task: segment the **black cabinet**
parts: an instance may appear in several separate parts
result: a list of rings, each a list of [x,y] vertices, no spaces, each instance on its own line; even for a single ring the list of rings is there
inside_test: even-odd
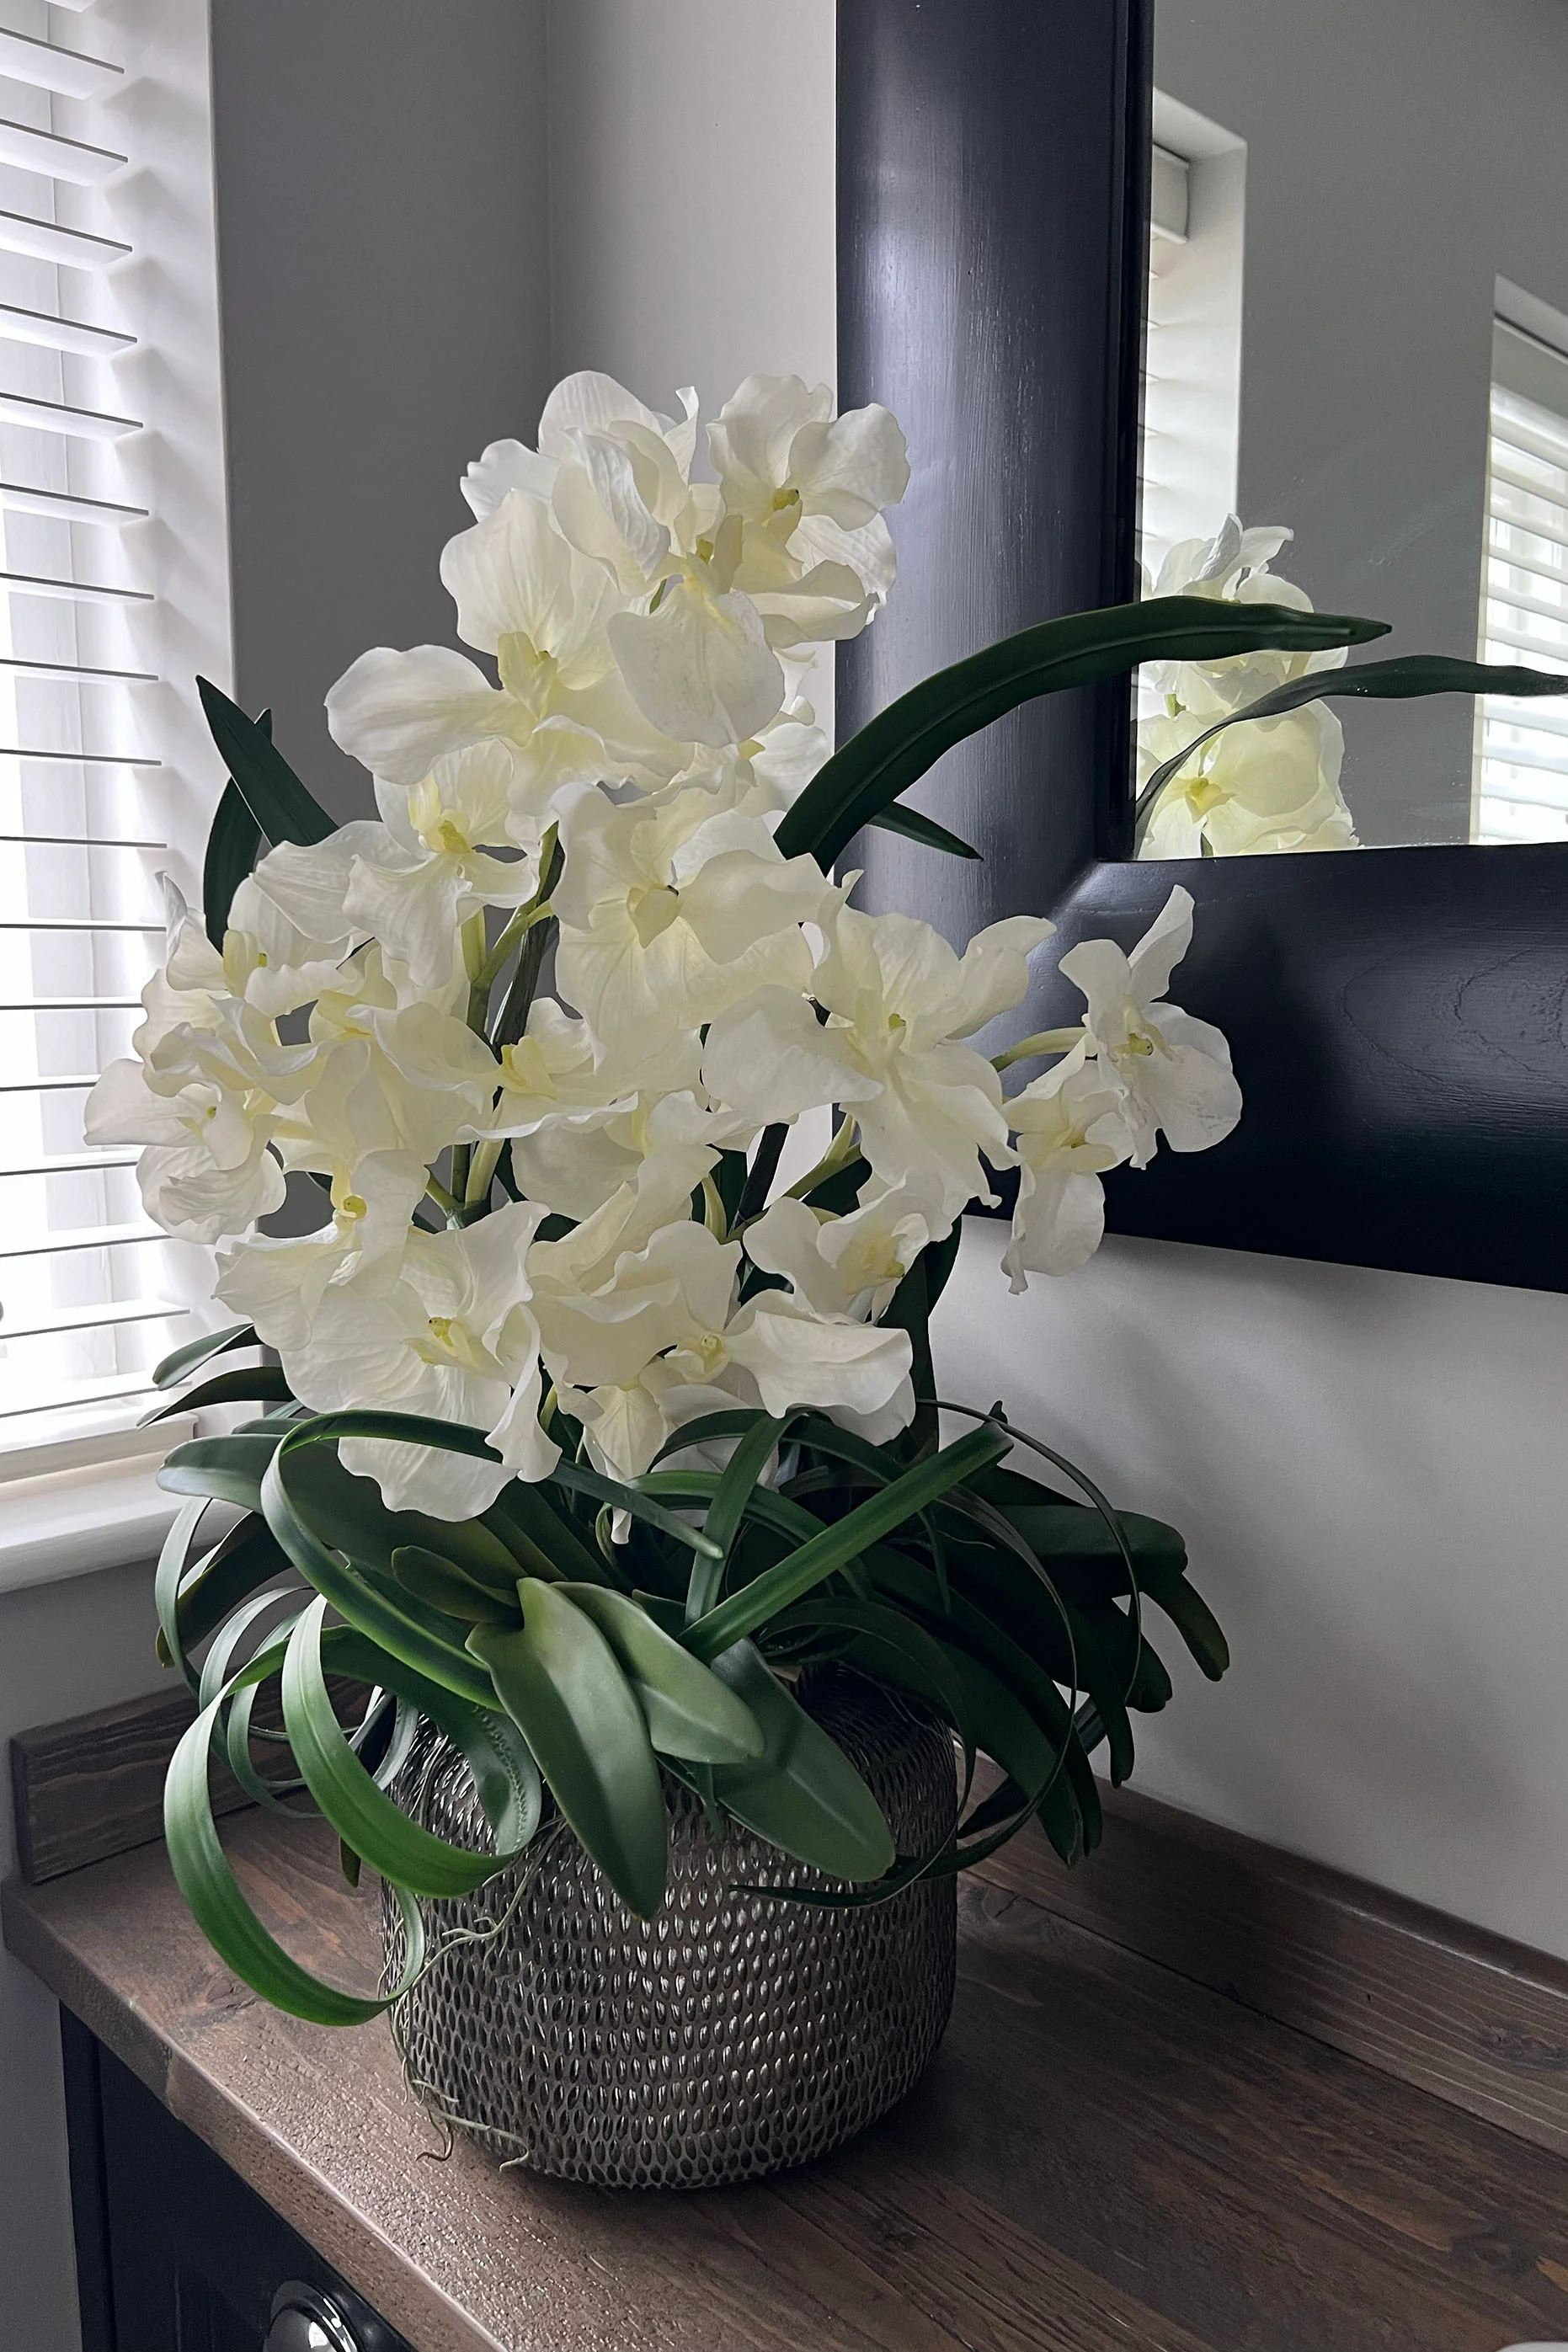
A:
[[[84,2352],[412,2352],[405,2339],[381,2321],[264,2201],[157,2101],[79,2021],[61,2011]]]

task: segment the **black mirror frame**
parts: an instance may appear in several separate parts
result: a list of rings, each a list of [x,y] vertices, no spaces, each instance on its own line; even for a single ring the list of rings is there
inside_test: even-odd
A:
[[[1129,695],[1114,687],[1028,707],[943,760],[915,800],[982,849],[984,864],[966,866],[881,832],[862,837],[849,862],[866,868],[861,901],[922,913],[955,940],[1010,912],[1048,911],[1058,924],[1047,974],[1013,1031],[1073,1017],[1077,999],[1054,975],[1055,954],[1080,936],[1108,933],[1131,945],[1179,881],[1196,901],[1196,937],[1173,992],[1229,1035],[1247,1104],[1241,1127],[1221,1148],[1109,1181],[1109,1225],[1122,1233],[1554,1290],[1568,1281],[1568,847],[1436,848],[1143,864],[1131,861]],[[916,478],[895,526],[903,575],[892,606],[838,662],[839,739],[934,667],[1053,614],[1125,601],[1134,592],[1140,368],[1147,253],[1152,0],[838,0],[838,278],[840,404],[885,400],[908,429]]]

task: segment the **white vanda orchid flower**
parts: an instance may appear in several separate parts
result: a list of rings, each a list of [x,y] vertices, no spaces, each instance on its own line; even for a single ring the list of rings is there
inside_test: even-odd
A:
[[[796,694],[757,736],[731,747],[698,746],[692,761],[670,781],[670,793],[696,785],[710,793],[716,807],[736,808],[774,823],[795,802],[828,757],[832,748],[809,702]]]
[[[1026,1289],[1029,1271],[1058,1276],[1078,1269],[1099,1249],[1104,1228],[1103,1172],[1131,1158],[1135,1141],[1124,1087],[1088,1057],[1086,1042],[1080,1039],[1059,1063],[1006,1103],[1007,1121],[1014,1131],[1020,1174],[1010,1243],[1002,1261],[1015,1295]]]
[[[262,1344],[281,1350],[304,1347],[327,1289],[353,1282],[361,1297],[387,1293],[399,1281],[413,1213],[426,1189],[427,1168],[411,1153],[374,1152],[333,1174],[330,1221],[315,1233],[289,1237],[247,1235],[220,1251],[214,1296],[253,1325]]]
[[[155,1009],[144,992],[150,1019],[163,1026],[207,1024],[206,1006],[228,1000],[242,1000],[268,1018],[296,1010],[331,983],[355,935],[342,902],[348,867],[361,837],[380,831],[374,824],[342,827],[329,842],[309,848],[285,844],[268,853],[235,890],[221,950],[213,948],[203,925],[168,876],[163,877],[167,946]]]
[[[1191,942],[1194,901],[1179,885],[1130,957],[1111,940],[1083,940],[1060,960],[1060,971],[1086,996],[1085,1046],[1100,1064],[1100,1074],[1120,1087],[1132,1133],[1131,1162],[1141,1169],[1152,1158],[1162,1130],[1171,1149],[1184,1152],[1205,1150],[1224,1139],[1240,1118],[1241,1098],[1226,1039],[1218,1030],[1163,1001],[1173,971]]]
[[[645,608],[617,614],[609,624],[609,638],[625,683],[647,719],[669,737],[720,748],[752,738],[777,714],[785,698],[786,680],[756,604],[734,585],[742,551],[743,527],[739,517],[726,517],[694,535],[689,551],[671,555]]]
[[[91,1146],[132,1142],[146,1145],[138,1165],[138,1181],[148,1215],[175,1237],[209,1244],[244,1229],[282,1204],[283,1173],[271,1148],[305,1093],[316,1065],[311,1048],[280,1045],[274,1022],[241,1000],[204,988],[174,987],[163,973],[143,992],[149,1017],[132,1036],[137,1058],[111,1062],[89,1094],[84,1115],[84,1138]],[[196,955],[193,923],[181,920],[179,966],[183,978],[222,978],[216,955],[205,963]]]
[[[464,488],[489,530],[514,501],[542,488],[548,468],[554,520],[577,555],[599,569],[606,594],[636,609],[606,614],[607,633],[620,674],[647,728],[678,742],[725,746],[751,738],[776,713],[784,698],[784,678],[754,606],[732,587],[742,527],[727,525],[717,488],[689,480],[695,441],[696,394],[683,392],[684,420],[678,424],[654,411],[609,377],[587,371],[558,384],[542,415],[538,454],[498,444],[471,472]]]
[[[652,1158],[679,1158],[687,1197],[715,1166],[719,1150],[751,1139],[733,1119],[709,1109],[700,1086],[700,1042],[695,1032],[682,1031],[651,1052],[622,1055],[613,1044],[602,1055],[588,1025],[547,999],[534,1002],[522,1039],[500,1050],[500,1088],[494,1108],[474,1139],[481,1143],[510,1142],[512,1176],[527,1196],[579,1220],[604,1206]]]
[[[427,1165],[464,1129],[479,1125],[489,1109],[500,1072],[496,1058],[484,1040],[438,1003],[418,1000],[399,1004],[395,990],[380,971],[377,950],[370,948],[353,959],[350,969],[358,985],[320,996],[310,1017],[310,1034],[316,1055],[294,1119],[276,1130],[287,1166],[331,1173],[372,1151],[410,1151]]]
[[[494,688],[474,663],[450,649],[425,646],[402,654],[380,647],[358,658],[326,698],[329,726],[336,742],[387,782],[408,789],[420,785],[444,754],[490,740],[505,746],[511,762],[512,837],[528,845],[565,793],[605,776],[662,782],[682,764],[680,747],[665,744],[639,714],[616,671],[606,626],[622,598],[612,577],[562,537],[544,501],[515,489],[484,520],[449,542],[442,560],[443,578],[458,604],[459,634],[478,649],[496,656],[501,684]]]
[[[742,517],[747,529],[739,583],[759,604],[769,642],[775,646],[854,635],[886,598],[896,578],[896,559],[882,509],[901,500],[910,476],[904,436],[889,411],[873,404],[836,417],[833,394],[826,384],[809,389],[800,377],[750,377],[743,382],[707,431],[727,513]]]
[[[745,1253],[761,1270],[784,1276],[815,1313],[874,1322],[885,1312],[905,1274],[928,1244],[944,1238],[952,1227],[935,1191],[914,1184],[884,1187],[873,1180],[856,1208],[843,1216],[820,1215],[804,1202],[786,1195],[774,1202],[744,1233]]]
[[[378,1407],[481,1428],[503,1458],[497,1465],[416,1444],[362,1439],[343,1440],[339,1451],[345,1468],[374,1478],[389,1508],[414,1508],[447,1520],[469,1517],[487,1508],[512,1475],[532,1481],[547,1475],[560,1454],[538,1423],[542,1388],[526,1262],[529,1244],[544,1212],[535,1204],[510,1203],[465,1231],[408,1231],[397,1281],[352,1279],[325,1285],[304,1337],[279,1344],[283,1367],[296,1397],[317,1412]]]
[[[814,1309],[805,1296],[766,1290],[743,1305],[735,1303],[740,1248],[689,1219],[664,1223],[643,1238],[655,1188],[647,1185],[639,1200],[622,1196],[562,1242],[536,1244],[530,1262],[544,1358],[566,1410],[582,1423],[594,1460],[616,1475],[640,1475],[689,1412],[687,1391],[718,1392],[727,1404],[759,1404],[772,1413],[804,1405],[829,1412],[861,1431],[903,1427],[913,1411],[908,1335]]]
[[[704,1055],[703,1080],[715,1102],[759,1118],[792,1119],[809,1108],[837,1102],[856,1119],[864,1157],[888,1186],[912,1181],[933,1187],[948,1226],[973,1198],[990,1198],[980,1154],[998,1167],[1011,1163],[999,1077],[990,1061],[963,1040],[1020,1001],[1028,986],[1027,957],[1054,929],[1045,919],[1010,918],[975,935],[962,959],[931,926],[902,915],[868,916],[840,905],[824,911],[828,945],[809,982],[810,993],[829,1017],[819,1026],[805,992],[772,987],[713,1020]]]
[[[420,989],[438,989],[452,978],[459,925],[484,907],[517,908],[535,895],[539,877],[536,856],[500,858],[489,852],[511,843],[513,766],[509,748],[492,740],[445,755],[419,784],[407,791],[377,778],[376,795],[384,824],[361,829],[366,836],[351,866],[345,895],[346,911],[360,930],[377,939],[385,955],[406,966],[412,984]]]
[[[556,968],[562,992],[586,1020],[603,1051],[622,1055],[654,1050],[681,1029],[693,1030],[757,986],[774,983],[800,989],[809,982],[812,957],[799,925],[816,919],[830,887],[810,857],[783,858],[764,821],[739,811],[715,811],[710,794],[693,787],[658,800],[616,804],[601,794],[585,798],[563,819],[565,870],[552,897],[561,928]]]

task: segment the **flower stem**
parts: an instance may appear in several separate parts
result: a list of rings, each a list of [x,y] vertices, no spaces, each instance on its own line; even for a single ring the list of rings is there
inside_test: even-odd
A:
[[[488,1200],[503,1146],[503,1140],[498,1139],[481,1142],[474,1150],[464,1191],[464,1204],[470,1208]]]
[[[716,1182],[710,1172],[702,1177],[701,1189],[704,1204],[704,1222],[708,1230],[722,1242],[728,1237],[729,1220]]]
[[[511,914],[490,950],[468,965],[470,981],[468,1025],[479,1034],[485,1034],[490,995],[494,983],[530,929],[551,917],[548,895],[559,875],[557,826],[552,824],[542,840],[538,866],[539,882],[532,897]]]
[[[1037,1056],[1067,1053],[1080,1041],[1085,1033],[1081,1024],[1035,1033],[1002,1054],[993,1057],[993,1066],[1000,1073],[1020,1061]]]
[[[856,1151],[858,1132],[855,1119],[847,1114],[842,1118],[827,1151],[811,1170],[795,1184],[788,1188],[784,1197],[804,1200],[812,1190],[848,1164]]]

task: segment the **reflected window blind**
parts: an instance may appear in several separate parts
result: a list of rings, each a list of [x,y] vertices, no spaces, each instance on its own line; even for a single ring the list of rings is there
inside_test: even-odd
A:
[[[1186,160],[1156,144],[1153,149],[1151,196],[1151,234],[1140,455],[1140,562],[1152,582],[1174,536],[1171,510],[1184,486],[1182,438],[1176,403],[1171,397],[1174,362],[1170,348],[1173,321],[1167,315],[1162,279],[1168,260],[1188,241],[1190,168]]]
[[[118,100],[135,67],[88,0],[0,0],[0,1460],[63,1437],[90,1435],[135,1418],[154,1360],[178,1340],[185,1310],[169,1296],[172,1250],[141,1212],[131,1150],[89,1150],[81,1130],[86,1093],[103,1063],[128,1051],[142,988],[163,946],[158,871],[164,849],[158,745],[146,735],[158,641],[155,603],[138,578],[138,555],[156,522],[126,489],[124,461],[145,425],[116,393],[117,364],[138,342],[135,258],[117,223],[117,189],[133,170]]]
[[[1568,358],[1538,338],[1499,320],[1494,330],[1484,577],[1479,638],[1480,658],[1568,672]],[[1480,713],[1471,837],[1490,844],[1568,840],[1568,709],[1488,698]]]

